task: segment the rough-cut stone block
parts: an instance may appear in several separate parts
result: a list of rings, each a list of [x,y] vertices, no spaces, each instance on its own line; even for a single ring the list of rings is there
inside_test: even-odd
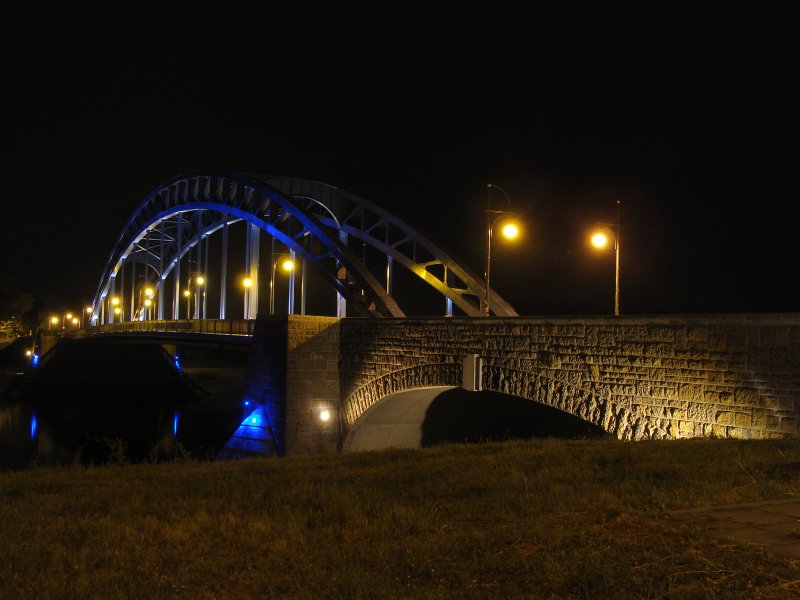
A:
[[[741,405],[754,405],[758,404],[758,397],[757,392],[755,389],[747,387],[742,387],[734,390],[734,403]]]
[[[259,389],[289,387],[287,400],[302,403],[301,394],[327,396],[342,401],[345,420],[349,423],[388,393],[416,386],[459,381],[462,356],[474,352],[483,358],[485,386],[557,406],[601,425],[625,439],[721,434],[758,437],[782,428],[773,411],[792,418],[800,401],[800,325],[795,317],[752,316],[560,319],[469,319],[343,320],[335,330],[328,323],[312,321],[290,325],[285,348],[273,358],[275,383],[261,381]],[[612,395],[632,408],[625,414],[602,409],[598,402]],[[330,444],[314,437],[313,418],[306,415],[308,435],[300,440],[312,450]],[[327,346],[335,339],[340,345],[334,352]],[[281,374],[281,360],[291,372]],[[281,325],[271,325],[280,334]],[[746,409],[761,406],[757,412]]]

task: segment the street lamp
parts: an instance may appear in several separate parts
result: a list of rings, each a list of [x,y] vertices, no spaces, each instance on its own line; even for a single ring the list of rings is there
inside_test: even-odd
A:
[[[81,317],[80,326],[82,330],[83,328],[83,322],[84,316],[92,313],[93,312],[93,308],[92,306],[88,306],[83,310],[85,311],[81,311]]]
[[[145,298],[144,302],[145,310],[145,319],[149,321],[152,317],[151,312],[155,294],[155,291],[152,287],[148,286],[144,290]]]
[[[114,316],[121,315],[120,298],[113,295],[110,300],[110,309]],[[121,316],[119,317],[121,320]],[[112,320],[113,322],[113,315]]]
[[[134,319],[141,321],[151,319],[151,307],[153,304],[153,300],[155,293],[154,289],[149,285],[145,285],[140,291],[138,298],[138,307]]]
[[[279,254],[273,263],[271,271],[270,288],[270,314],[274,315],[274,299],[275,277],[276,268],[278,263],[281,262],[282,269],[287,272],[291,272],[294,268],[294,263],[286,254]]]
[[[189,313],[190,308],[188,299],[191,294],[190,290],[192,286],[192,282],[194,279],[195,289],[195,318],[200,319],[200,303],[201,299],[200,294],[200,289],[205,285],[205,279],[203,275],[195,272],[189,279],[187,283],[187,290],[183,293],[187,298],[187,318],[190,318]]]
[[[507,220],[514,216],[510,210],[493,210],[491,207],[491,189],[493,188],[502,192],[505,197],[510,208],[511,202],[507,193],[499,186],[488,182],[487,187],[487,207],[486,211],[487,217],[487,233],[486,274],[485,288],[482,311],[483,315],[488,317],[490,313],[489,300],[491,265],[491,250],[493,234],[493,229],[498,222],[505,219],[507,221],[501,231],[504,237],[512,240],[519,236],[519,228],[517,224]]]
[[[616,222],[612,224],[606,223],[598,223],[597,226],[602,228],[594,231],[591,237],[591,242],[594,247],[598,249],[603,249],[608,245],[609,239],[609,232],[614,241],[615,257],[615,288],[614,311],[615,316],[619,316],[620,268],[620,210],[621,200],[616,200]]]
[[[253,317],[250,314],[250,297],[251,289],[254,284],[253,280],[249,277],[244,277],[241,281],[243,289],[243,319],[249,319]]]

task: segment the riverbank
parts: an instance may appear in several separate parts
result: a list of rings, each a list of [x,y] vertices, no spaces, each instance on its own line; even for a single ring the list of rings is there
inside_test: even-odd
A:
[[[622,598],[658,597],[783,598],[800,594],[799,564],[743,542],[721,540],[671,513],[687,507],[800,497],[800,440],[741,441],[715,440],[625,443],[607,439],[587,441],[529,441],[320,457],[296,457],[236,462],[46,468],[0,474],[0,597],[174,597],[410,598],[563,597]]]

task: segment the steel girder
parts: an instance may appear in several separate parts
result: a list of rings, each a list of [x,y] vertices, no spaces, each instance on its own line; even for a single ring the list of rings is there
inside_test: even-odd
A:
[[[182,174],[158,186],[140,205],[124,227],[110,255],[100,280],[93,304],[95,316],[113,284],[113,280],[126,260],[144,264],[157,275],[156,287],[160,287],[181,257],[203,239],[227,223],[243,220],[256,225],[295,253],[314,269],[363,316],[402,317],[405,313],[350,248],[340,240],[340,231],[376,249],[403,266],[448,298],[468,316],[480,316],[480,299],[483,293],[484,282],[423,236],[389,213],[359,197],[326,184],[302,179],[259,175],[213,170]],[[492,290],[489,298],[491,311],[500,316],[516,316],[514,309]],[[341,266],[346,274],[341,279]]]
[[[306,211],[316,213],[321,222],[330,228],[338,228],[386,254],[448,298],[468,316],[481,316],[480,303],[485,291],[485,281],[460,264],[448,253],[395,216],[362,198],[324,183],[295,178],[252,175],[286,195]],[[489,299],[490,310],[497,316],[518,316],[515,310],[495,290],[490,290]],[[319,210],[320,204],[325,210]]]

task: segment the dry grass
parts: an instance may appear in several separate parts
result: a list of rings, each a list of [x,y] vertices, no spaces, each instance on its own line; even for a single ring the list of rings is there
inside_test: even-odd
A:
[[[794,598],[800,596],[800,569],[796,562],[774,557],[745,545],[719,542],[670,517],[670,510],[691,506],[800,496],[800,440],[624,443],[609,441],[550,441],[545,440],[351,455],[218,463],[202,463],[56,468],[0,473],[0,598],[19,598],[563,598]]]

